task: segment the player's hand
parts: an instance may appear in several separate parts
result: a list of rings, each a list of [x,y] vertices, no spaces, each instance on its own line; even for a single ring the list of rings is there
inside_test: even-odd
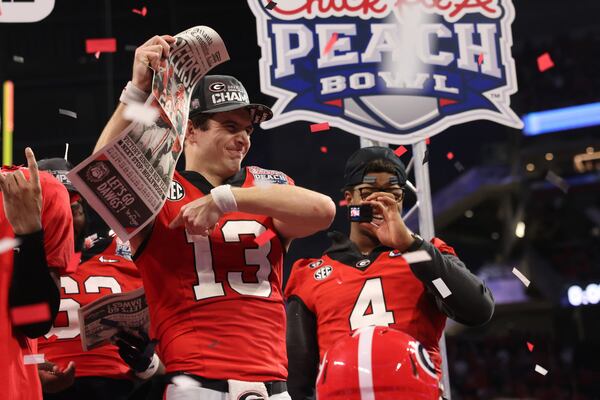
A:
[[[132,83],[139,89],[149,93],[152,87],[153,70],[158,71],[162,61],[168,57],[170,53],[170,45],[175,43],[176,39],[172,36],[168,35],[157,36],[153,37],[136,49],[134,58],[132,79]]]
[[[33,151],[29,147],[25,150],[30,176],[28,181],[22,171],[18,170],[4,174],[0,172],[0,190],[2,191],[4,208],[6,216],[13,229],[14,233],[19,235],[23,235],[36,232],[42,229],[41,217],[42,207],[42,194],[37,163]]]
[[[414,241],[410,231],[406,226],[401,218],[399,204],[391,193],[377,192],[372,194],[360,203],[372,205],[373,211],[373,220],[369,223],[360,223],[361,226],[376,235],[380,242],[384,245],[404,252]]]
[[[72,360],[66,368],[62,370],[53,363],[47,362],[38,365],[38,372],[42,386],[43,393],[58,393],[68,388],[74,383],[75,375],[75,364]]]
[[[121,330],[113,337],[113,341],[118,347],[120,356],[135,372],[142,372],[146,370],[151,363],[154,352],[154,345],[150,340],[147,334],[143,331],[138,335]]]
[[[216,226],[218,221],[222,214],[220,210],[213,200],[210,194],[193,201],[181,207],[179,214],[173,220],[169,226],[172,229],[182,226],[192,235],[208,236]]]

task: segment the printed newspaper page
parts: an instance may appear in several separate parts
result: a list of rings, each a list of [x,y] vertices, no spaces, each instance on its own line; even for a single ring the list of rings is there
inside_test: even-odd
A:
[[[107,295],[79,309],[78,313],[80,325],[80,331],[83,350],[86,351],[110,343],[110,339],[121,330],[148,332],[150,320],[145,295],[143,287],[134,291]]]
[[[157,111],[158,117],[151,122],[139,120],[133,122],[113,141],[75,167],[67,176],[81,194],[123,241],[128,240],[144,228],[160,210],[164,203],[178,158],[181,154],[193,88],[203,76],[216,66],[228,60],[229,56],[224,44],[218,33],[209,27],[197,26],[175,36],[176,42],[172,45],[169,57],[154,74],[152,93],[144,105]]]

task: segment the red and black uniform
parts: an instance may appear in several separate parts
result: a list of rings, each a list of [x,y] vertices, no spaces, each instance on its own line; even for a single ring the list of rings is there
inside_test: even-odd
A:
[[[312,394],[319,361],[333,344],[354,330],[366,326],[388,326],[406,333],[422,343],[429,353],[439,374],[441,370],[441,358],[438,344],[448,316],[467,324],[482,324],[490,318],[494,306],[491,294],[480,280],[468,271],[450,246],[435,237],[430,243],[416,242],[409,251],[426,250],[432,257],[431,261],[409,265],[398,251],[382,246],[376,248],[369,255],[362,255],[355,246],[344,234],[332,233],[334,244],[320,259],[301,259],[294,264],[284,293],[288,302],[288,351],[290,375],[288,383],[293,400],[309,398]],[[443,300],[431,282],[440,277],[454,294]]]
[[[220,380],[232,379],[248,381],[284,381],[287,377],[287,367],[284,331],[286,318],[282,292],[282,271],[284,248],[281,238],[277,234],[261,247],[253,241],[264,232],[275,230],[273,219],[269,216],[235,212],[224,214],[218,222],[218,226],[209,237],[188,235],[184,228],[170,229],[168,225],[178,214],[182,206],[209,193],[213,186],[202,176],[194,171],[175,173],[167,202],[155,219],[152,232],[135,256],[135,261],[142,275],[153,328],[154,336],[159,339],[160,355],[168,373],[185,372],[205,378]],[[225,183],[240,187],[249,187],[259,184],[293,184],[292,179],[280,172],[247,166]]]
[[[68,267],[74,249],[71,208],[67,191],[51,174],[40,172],[40,182],[42,190],[42,225],[43,231],[20,237],[21,243],[18,251],[14,253],[10,250],[0,255],[0,372],[0,385],[3,400],[38,400],[42,398],[41,386],[38,375],[37,365],[24,365],[24,356],[39,353],[36,339],[25,336],[24,327],[13,327],[10,317],[9,307],[27,303],[27,287],[32,287],[36,291],[41,282],[50,279],[50,286],[54,285],[47,273],[47,267],[63,269]],[[0,192],[0,238],[11,238],[15,236],[4,212],[2,197]],[[31,258],[34,253],[42,255],[42,260],[33,266],[29,260],[21,263],[21,258]],[[21,168],[25,177],[29,180],[29,170]],[[51,303],[48,299],[34,300],[34,303],[39,301]],[[53,307],[50,303],[51,313]]]
[[[121,359],[116,345],[106,345],[84,352],[82,347],[78,314],[80,308],[108,294],[128,292],[140,288],[142,284],[139,272],[131,259],[131,253],[128,243],[124,243],[115,237],[100,239],[92,248],[83,252],[81,263],[75,273],[61,275],[61,300],[59,312],[54,321],[53,327],[39,342],[40,352],[44,353],[47,360],[57,365],[63,370],[71,360],[76,363],[76,381],[72,388],[58,394],[45,396],[46,398],[59,399],[75,398],[93,394],[98,398],[105,398],[99,395],[105,392],[116,399],[113,385],[118,385],[120,391],[129,392],[133,387],[130,367]],[[90,393],[91,387],[98,387],[100,392]],[[91,383],[98,380],[103,385]],[[80,378],[94,378],[82,380]]]

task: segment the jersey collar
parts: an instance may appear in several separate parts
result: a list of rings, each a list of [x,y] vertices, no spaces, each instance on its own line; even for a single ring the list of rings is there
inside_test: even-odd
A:
[[[182,171],[178,173],[183,176],[187,180],[200,190],[203,194],[208,194],[214,187],[204,176],[199,173],[195,171]],[[226,180],[225,180],[224,184],[229,184],[232,186],[240,187],[245,183],[246,177],[247,172],[245,167],[244,167],[234,175]]]
[[[332,245],[324,252],[330,258],[347,265],[362,270],[373,263],[381,253],[388,252],[393,249],[386,246],[381,245],[377,247],[368,255],[363,255],[354,243],[349,239],[347,235],[337,231],[328,232],[328,237],[333,241]],[[358,266],[358,263],[362,262],[369,259],[369,263],[364,267]]]

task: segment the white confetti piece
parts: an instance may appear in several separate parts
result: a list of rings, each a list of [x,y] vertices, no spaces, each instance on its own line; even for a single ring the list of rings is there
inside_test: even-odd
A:
[[[45,362],[44,358],[44,354],[34,354],[30,355],[25,355],[24,358],[24,364],[26,365],[37,364],[41,364]]]
[[[548,171],[548,172],[545,179],[565,193],[567,193],[569,189],[569,185],[566,180],[561,177],[552,171]]]
[[[77,117],[77,113],[74,112],[69,110],[63,109],[59,109],[59,114],[63,115],[76,119]]]
[[[406,261],[409,264],[413,264],[426,261],[430,261],[431,257],[427,251],[423,250],[418,250],[420,251],[411,252],[403,254],[402,255],[402,256]]]
[[[441,278],[438,278],[432,281],[432,282],[442,297],[442,298],[446,298],[452,294],[451,292],[445,283]]]
[[[521,273],[517,268],[513,268],[512,272],[527,288],[530,284],[530,280]]]
[[[536,372],[544,376],[548,373],[548,370],[547,370],[539,365],[536,364],[535,368],[535,372]]]
[[[13,58],[12,58],[14,62],[19,63],[24,63],[24,57],[16,55],[13,55]]]
[[[151,106],[147,106],[141,103],[129,103],[125,108],[124,112],[123,117],[128,120],[141,123],[145,125],[151,125],[157,119],[159,115],[159,111],[155,108]]]
[[[10,250],[18,246],[19,245],[19,241],[13,238],[4,238],[0,240],[0,254],[1,254]]]

